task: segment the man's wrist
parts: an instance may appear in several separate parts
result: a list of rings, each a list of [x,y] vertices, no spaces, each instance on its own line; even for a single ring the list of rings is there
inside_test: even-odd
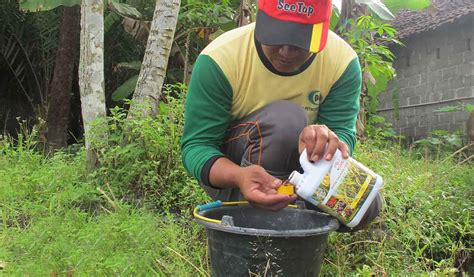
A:
[[[233,162],[229,159],[225,157],[220,157],[215,161],[210,170],[209,177],[210,182],[214,187],[223,188],[240,188],[240,184],[242,183],[244,171],[243,173],[244,168],[241,167]]]
[[[241,189],[241,185],[243,182],[244,177],[245,173],[245,167],[237,166],[236,170],[234,172],[234,184],[236,187],[237,188]]]

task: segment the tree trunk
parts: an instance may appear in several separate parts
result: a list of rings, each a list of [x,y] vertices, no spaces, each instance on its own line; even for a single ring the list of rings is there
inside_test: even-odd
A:
[[[159,0],[156,4],[155,10],[145,53],[142,65],[129,114],[134,114],[139,111],[145,116],[150,114],[153,115],[156,113],[160,98],[163,84],[166,74],[167,66],[176,28],[180,4],[180,0]],[[151,105],[145,109],[144,105]]]
[[[103,0],[82,0],[81,33],[79,75],[79,80],[81,99],[82,115],[84,124],[85,138],[85,142],[87,154],[87,160],[89,168],[93,168],[97,166],[97,155],[95,151],[95,146],[96,142],[105,141],[107,131],[104,126],[94,126],[94,132],[92,132],[92,125],[94,121],[105,118],[106,114],[104,87],[104,55],[103,51],[104,43]]]
[[[49,102],[47,112],[47,129],[46,134],[48,151],[53,151],[67,146],[68,128],[71,104],[72,83],[74,74],[74,68],[76,64],[77,52],[79,50],[80,20],[80,6],[74,6],[72,7],[64,7],[59,40],[59,46],[57,51],[49,98]]]
[[[340,32],[339,34],[346,32],[350,32],[349,27],[351,26],[347,25],[349,19],[357,20],[357,18],[361,16],[370,14],[367,5],[362,5],[356,4],[355,0],[346,0],[342,2],[342,9],[339,22],[336,30]],[[367,69],[366,68],[365,61],[361,60],[360,62],[362,67],[363,81],[361,89],[361,95],[359,99],[360,105],[360,110],[357,117],[356,126],[356,131],[358,136],[360,140],[365,140],[365,131],[367,123],[367,117],[365,107],[365,100],[367,96],[367,85],[366,72],[363,71]]]
[[[346,28],[347,20],[351,18],[355,18],[353,16],[353,8],[355,4],[355,0],[346,0],[342,1],[342,7],[341,14],[339,20],[338,26],[337,26],[336,30],[337,32],[342,25],[345,29]]]
[[[251,23],[251,14],[249,6],[248,0],[241,0],[238,10],[235,17],[236,19],[237,26],[239,27],[247,25]]]

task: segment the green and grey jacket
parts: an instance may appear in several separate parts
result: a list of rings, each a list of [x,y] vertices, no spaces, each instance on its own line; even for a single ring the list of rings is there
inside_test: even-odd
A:
[[[339,138],[347,144],[352,152],[356,141],[355,127],[359,106],[359,98],[362,80],[360,65],[356,54],[348,44],[334,33],[330,31],[325,49],[307,60],[299,71],[289,74],[284,74],[275,70],[263,54],[261,47],[254,39],[254,23],[223,34],[204,49],[195,63],[187,95],[184,132],[181,143],[183,163],[188,172],[201,181],[207,178],[210,168],[210,162],[223,155],[220,149],[224,139],[225,132],[231,122],[247,115],[277,100],[288,100],[298,104],[307,112],[309,122],[326,125],[337,134]]]

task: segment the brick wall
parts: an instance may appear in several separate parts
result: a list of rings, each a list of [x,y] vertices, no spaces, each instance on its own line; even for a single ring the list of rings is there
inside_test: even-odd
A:
[[[397,71],[397,77],[389,86],[388,91],[380,95],[380,104],[378,110],[378,114],[385,117],[387,122],[391,122],[396,131],[410,138],[417,138],[424,137],[434,130],[441,129],[452,132],[458,130],[465,130],[465,124],[469,115],[466,111],[447,113],[434,112],[439,108],[447,106],[453,106],[461,103],[468,104],[474,104],[474,14],[462,17],[453,23],[444,24],[436,30],[414,35],[404,40],[405,47],[395,47],[391,49],[397,57],[393,65]],[[397,99],[399,107],[396,111],[393,99]]]

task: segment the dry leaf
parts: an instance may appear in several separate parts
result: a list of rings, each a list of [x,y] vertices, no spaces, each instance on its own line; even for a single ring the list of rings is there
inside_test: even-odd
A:
[[[143,44],[146,44],[150,29],[151,23],[151,21],[143,21],[137,20],[130,18],[124,17],[122,23],[122,25],[125,31],[131,35],[138,41]]]

